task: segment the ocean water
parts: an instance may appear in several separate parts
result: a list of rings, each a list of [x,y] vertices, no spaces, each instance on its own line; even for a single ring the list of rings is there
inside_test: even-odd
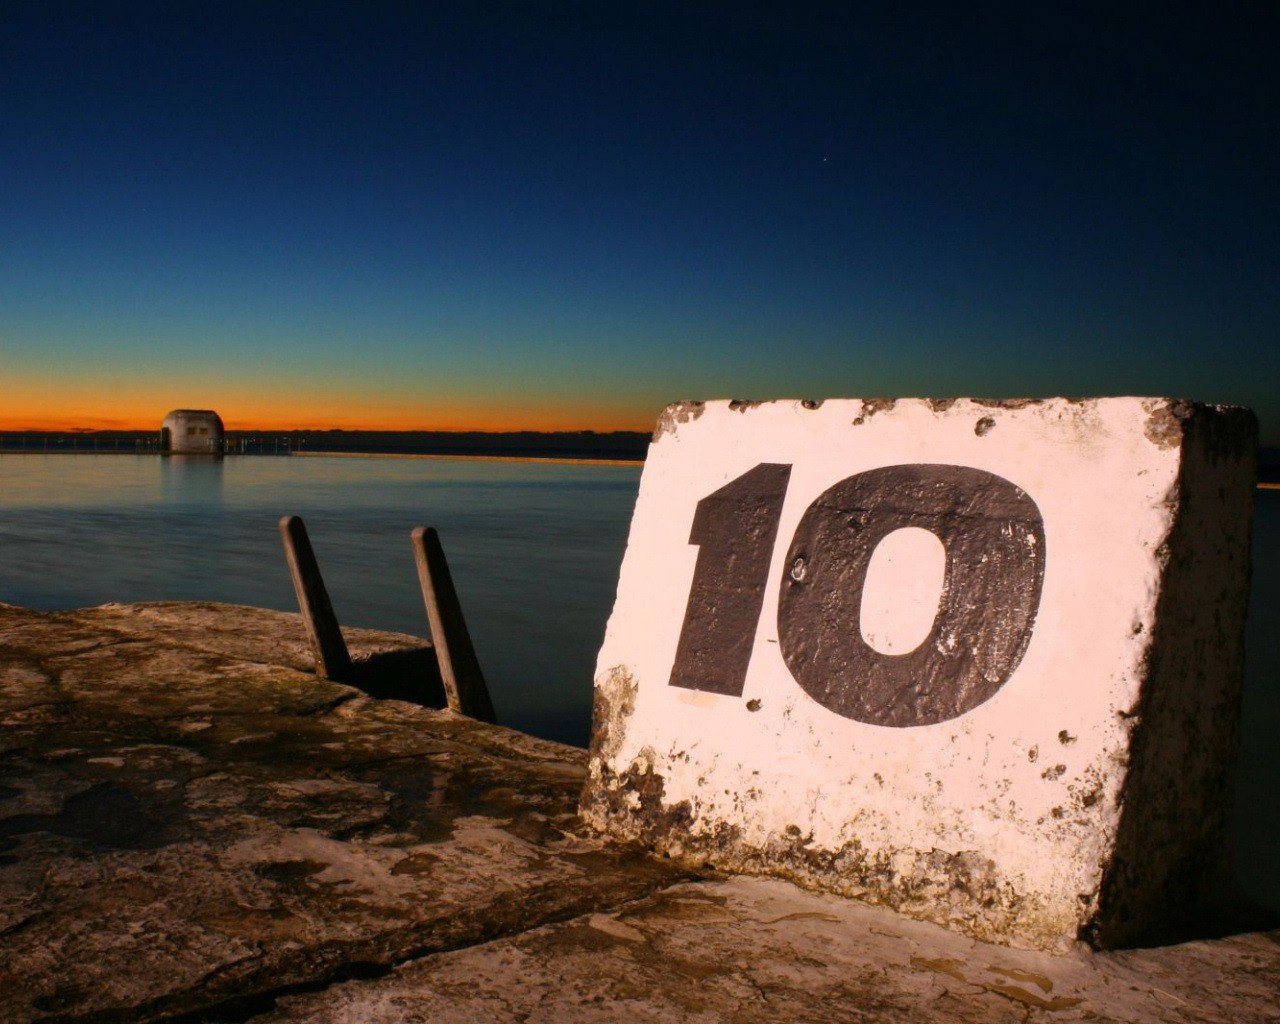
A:
[[[377,459],[233,457],[218,461],[204,458],[27,454],[0,457],[0,600],[49,611],[116,601],[213,600],[297,610],[275,524],[287,512],[304,517],[340,622],[428,635],[409,542],[409,531],[418,524],[438,528],[501,723],[535,734],[583,746],[587,738],[595,657],[612,603],[640,473],[638,467]],[[1253,897],[1280,911],[1280,657],[1280,491],[1258,491],[1234,842],[1241,881]]]
[[[297,611],[276,523],[283,514],[302,515],[340,623],[429,635],[408,536],[416,525],[437,527],[501,723],[539,735],[584,746],[587,739],[595,658],[611,606],[640,473],[638,467],[339,458],[24,455],[0,457],[0,601],[51,611],[114,601],[213,600]]]

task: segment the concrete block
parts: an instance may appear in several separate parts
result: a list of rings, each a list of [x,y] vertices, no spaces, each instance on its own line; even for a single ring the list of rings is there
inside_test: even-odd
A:
[[[580,809],[599,830],[726,870],[786,876],[804,885],[882,904],[995,941],[1054,950],[1082,938],[1098,946],[1122,945],[1171,927],[1202,898],[1221,870],[1237,730],[1257,426],[1249,411],[1165,399],[1109,398],[1041,401],[909,400],[680,404],[664,412],[646,462],[613,612],[598,661],[591,766]]]

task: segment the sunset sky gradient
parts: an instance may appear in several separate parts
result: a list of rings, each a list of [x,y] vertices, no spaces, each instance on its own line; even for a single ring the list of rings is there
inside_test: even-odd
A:
[[[931,395],[1170,394],[1254,406],[1267,443],[1280,443],[1280,64],[1274,5],[1229,5],[1172,21],[1159,8],[1046,13],[1030,4],[984,13],[897,13],[895,6],[447,4],[212,4],[192,14],[146,5],[3,5],[0,29],[0,428],[154,427],[170,407],[216,407],[233,428],[645,429],[671,399]]]

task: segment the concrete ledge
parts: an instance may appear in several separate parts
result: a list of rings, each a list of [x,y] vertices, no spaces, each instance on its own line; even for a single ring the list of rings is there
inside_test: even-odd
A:
[[[676,885],[629,904],[616,913],[585,915],[476,948],[438,955],[405,965],[381,980],[343,984],[321,994],[287,999],[261,1024],[401,1024],[406,1021],[567,1022],[610,1024],[617,1021],[830,1024],[834,1022],[948,1024],[1117,1021],[1215,1024],[1274,1021],[1280,984],[1280,933],[1150,950],[1061,956],[989,945],[886,911],[828,895],[806,893],[785,882],[740,877],[729,881]]]
[[[469,945],[587,911],[607,909],[678,877],[670,866],[578,834],[574,809],[584,774],[584,752],[400,701],[378,701],[290,666],[310,661],[299,617],[236,607],[162,605],[43,614],[0,606],[0,1019],[9,1024],[31,1021],[150,1021],[196,1013],[237,1020],[271,1003],[272,994],[381,970],[421,953]],[[347,635],[357,661],[422,645],[412,637],[353,630]]]

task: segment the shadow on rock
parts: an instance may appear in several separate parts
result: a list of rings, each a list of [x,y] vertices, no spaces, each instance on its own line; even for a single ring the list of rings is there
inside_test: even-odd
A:
[[[438,665],[433,649],[428,646],[374,654],[353,663],[351,677],[343,680],[374,698],[400,700],[440,710],[446,706],[446,699]]]

